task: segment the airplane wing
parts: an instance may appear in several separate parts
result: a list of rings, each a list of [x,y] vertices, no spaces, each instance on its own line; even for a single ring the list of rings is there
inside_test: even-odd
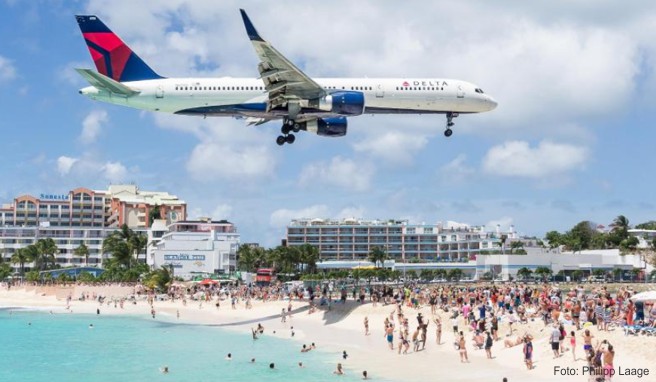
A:
[[[128,97],[139,93],[139,91],[131,88],[102,74],[101,74],[90,69],[84,69],[76,68],[75,70],[93,86],[99,89],[105,90],[113,94]]]
[[[294,104],[295,100],[320,98],[326,95],[325,90],[318,84],[305,74],[260,36],[244,10],[240,9],[244,24],[248,35],[260,60],[258,67],[259,72],[269,96],[267,111],[278,106],[286,104]]]

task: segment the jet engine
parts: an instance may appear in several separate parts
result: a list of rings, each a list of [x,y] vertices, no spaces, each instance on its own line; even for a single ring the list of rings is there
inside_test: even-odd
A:
[[[364,112],[365,104],[364,94],[362,92],[352,91],[338,91],[325,96],[319,99],[311,100],[308,103],[308,107],[330,112],[336,114],[353,116],[360,115]]]
[[[309,132],[313,132],[320,136],[329,137],[341,137],[346,135],[347,131],[347,119],[344,117],[337,117],[333,118],[321,118],[314,120],[306,122],[305,130]]]

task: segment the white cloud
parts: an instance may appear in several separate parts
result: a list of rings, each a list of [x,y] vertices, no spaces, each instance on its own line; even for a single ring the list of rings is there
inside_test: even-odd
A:
[[[233,209],[231,205],[225,204],[220,204],[216,206],[217,207],[213,210],[212,217],[214,219],[229,219],[231,216]]]
[[[364,207],[360,206],[358,207],[347,207],[342,209],[342,210],[334,217],[338,219],[353,218],[359,219],[360,218],[365,218],[365,213],[366,209]]]
[[[235,145],[234,147],[216,142],[209,141],[200,143],[193,149],[186,165],[188,171],[193,178],[200,181],[217,181],[220,177],[239,178],[245,178],[270,177],[273,173],[275,166],[275,160],[268,146],[241,146]]]
[[[474,169],[466,164],[467,155],[463,154],[459,154],[451,161],[441,167],[439,171],[446,181],[455,182],[460,182],[465,180],[476,172]]]
[[[360,163],[354,160],[344,158],[338,156],[333,158],[330,162],[317,162],[306,165],[302,170],[299,179],[299,184],[303,186],[319,186],[324,185],[340,187],[348,190],[361,191],[365,191],[369,189],[371,184],[372,178],[375,172],[374,166],[366,162]]]
[[[61,176],[64,176],[69,174],[73,165],[80,159],[64,156],[60,156],[57,160],[57,170]]]
[[[313,218],[324,218],[330,215],[329,208],[325,205],[313,205],[308,207],[296,210],[290,209],[279,209],[274,211],[270,216],[270,225],[273,227],[284,227],[289,224],[292,219]]]
[[[406,165],[412,163],[413,156],[424,147],[428,141],[427,137],[419,133],[411,131],[401,131],[397,130],[383,133],[377,132],[373,132],[369,134],[361,141],[352,145],[356,152],[365,152],[375,157],[381,158],[392,163]]]
[[[118,183],[126,180],[128,173],[128,169],[124,165],[119,162],[106,162],[102,167],[103,175],[107,180],[113,183]]]
[[[58,80],[62,80],[68,84],[75,86],[82,87],[90,85],[82,78],[80,74],[75,71],[76,68],[86,68],[93,67],[93,63],[89,60],[90,61],[79,61],[69,62],[55,71],[55,76]]]
[[[5,80],[10,80],[15,78],[16,76],[16,70],[11,60],[8,59],[2,56],[0,56],[0,81]]]
[[[99,173],[101,178],[112,183],[118,183],[126,181],[129,175],[138,173],[138,168],[129,169],[120,162],[106,161],[99,161],[87,152],[81,158],[77,158],[66,156],[60,156],[56,162],[57,171],[62,178],[67,177],[86,183],[93,183],[97,182],[99,178]]]
[[[108,119],[107,111],[101,110],[93,110],[85,117],[82,123],[83,128],[79,138],[82,143],[89,144],[95,142],[101,132],[103,125],[107,123]]]
[[[493,147],[488,151],[483,159],[482,167],[485,172],[495,175],[538,178],[541,177],[555,175],[582,168],[589,156],[587,148],[568,144],[563,144],[546,141],[540,142],[537,147],[532,148],[527,141],[510,141]]]

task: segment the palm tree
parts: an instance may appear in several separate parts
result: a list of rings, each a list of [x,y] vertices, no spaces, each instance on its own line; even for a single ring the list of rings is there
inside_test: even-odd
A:
[[[628,218],[627,218],[623,215],[619,215],[614,219],[612,223],[613,227],[612,231],[617,233],[619,236],[621,240],[626,239],[628,236],[628,230],[630,227]]]
[[[533,271],[526,267],[523,267],[518,270],[517,274],[520,278],[525,279],[529,278],[532,275]]]
[[[39,239],[35,245],[37,253],[35,260],[39,265],[40,270],[45,270],[50,262],[54,268],[55,262],[55,255],[59,250],[55,242],[52,238],[48,238],[44,239]]]
[[[253,272],[255,269],[255,256],[254,249],[251,245],[243,244],[238,247],[236,254],[237,254],[237,268],[242,271]]]
[[[81,243],[73,252],[74,256],[84,257],[85,259],[85,265],[88,266],[89,248],[83,243]]]
[[[318,248],[309,244],[304,244],[298,248],[300,255],[300,262],[306,266],[304,268],[307,273],[314,273],[316,270],[316,264],[319,258],[319,252]]]
[[[374,264],[376,268],[379,268],[378,264],[380,263],[381,267],[385,266],[384,265],[385,260],[387,260],[388,256],[386,252],[382,249],[376,246],[371,248],[371,250],[368,257],[369,261],[370,261]]]
[[[114,231],[103,241],[102,252],[110,254],[117,264],[126,268],[130,268],[133,259],[132,254],[131,247],[118,231]]]
[[[520,241],[512,241],[510,244],[510,254],[513,254],[514,250],[523,249],[524,245],[524,243]]]
[[[538,275],[544,280],[552,274],[553,272],[550,268],[546,267],[537,267],[535,271],[535,274]]]
[[[462,278],[463,274],[463,273],[462,269],[458,268],[454,268],[447,271],[447,275],[449,280],[454,281],[458,281]]]
[[[113,232],[103,241],[103,253],[108,253],[123,266],[129,269],[137,261],[139,253],[143,252],[147,245],[147,237],[141,233],[136,233],[125,224],[123,224],[120,229]]]
[[[11,258],[11,262],[15,264],[19,264],[21,275],[21,277],[24,277],[24,267],[25,263],[28,263],[34,261],[34,258],[30,249],[26,248],[18,248]]]

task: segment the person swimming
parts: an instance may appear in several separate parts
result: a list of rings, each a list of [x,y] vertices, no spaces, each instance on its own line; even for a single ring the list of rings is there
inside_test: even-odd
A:
[[[342,364],[340,363],[338,363],[336,369],[333,373],[333,374],[340,375],[344,375],[344,370],[343,372]]]
[[[275,364],[274,363],[270,363],[269,366],[270,369],[274,369],[275,368]]]
[[[368,373],[365,369],[362,373],[362,378],[363,380],[367,380],[369,379],[368,377]]]
[[[232,359],[232,354],[230,353],[229,352],[225,358],[225,360],[231,361]]]
[[[161,368],[160,369],[161,373],[166,374],[170,373],[169,372],[169,370],[168,365],[167,367],[166,365]]]

